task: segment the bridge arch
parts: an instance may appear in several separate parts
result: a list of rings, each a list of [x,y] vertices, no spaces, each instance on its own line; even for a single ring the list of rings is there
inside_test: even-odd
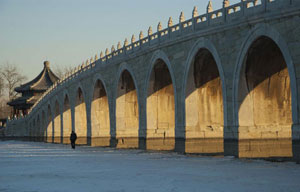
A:
[[[177,102],[176,86],[175,79],[171,64],[169,60],[167,55],[161,50],[156,50],[151,58],[146,79],[144,92],[146,95],[146,126],[147,124],[146,133],[146,148],[154,150],[175,150],[175,143],[177,119],[176,117],[177,111],[177,107],[176,100]]]
[[[186,150],[184,151],[191,153],[195,152],[198,153],[218,153],[223,152],[223,145],[224,125],[227,126],[227,113],[226,90],[226,86],[224,73],[220,58],[216,48],[212,42],[205,38],[200,38],[192,47],[188,55],[187,61],[185,65],[184,77],[183,82],[182,101],[185,111],[184,119],[186,144],[185,146]],[[208,146],[208,144],[214,146]]]
[[[49,101],[48,103],[47,112],[47,116],[46,131],[47,142],[53,142],[53,124],[52,119],[53,121],[52,115],[52,111],[51,106]]]
[[[55,103],[54,108],[55,106],[54,113],[54,121],[53,119],[54,125],[54,136],[53,134],[54,139],[54,143],[61,143],[61,119],[60,104],[57,97],[55,99]]]
[[[259,140],[256,145],[263,146],[267,144],[259,144],[265,140],[272,140],[272,147],[279,148],[283,148],[273,153],[268,149],[259,149],[259,153],[254,156],[259,156],[266,157],[275,155],[280,156],[292,156],[292,141],[291,137],[292,129],[292,124],[298,122],[298,113],[297,108],[298,104],[297,97],[297,89],[294,66],[287,44],[281,35],[274,29],[266,25],[260,25],[256,26],[249,34],[242,45],[242,47],[237,59],[237,63],[235,68],[233,89],[234,93],[234,114],[236,126],[239,126],[238,137],[240,140],[239,145],[241,149],[245,148],[244,145],[253,145],[252,143],[248,143],[241,142],[246,139]],[[249,156],[249,151],[239,150],[239,156]]]
[[[29,126],[26,131],[26,132],[30,138],[31,134],[30,136],[30,130],[32,127],[32,121],[30,119],[29,124]]]
[[[63,96],[63,104],[62,119],[63,123],[62,124],[62,142],[65,143],[70,143],[69,137],[72,130],[72,124],[71,109],[70,98],[69,94],[65,89]]]
[[[41,131],[41,121],[40,114],[38,114],[37,117],[37,121],[36,125],[37,123],[36,132],[37,141],[39,141],[39,140],[41,136],[40,133],[41,133],[40,129]]]
[[[46,126],[46,113],[44,109],[43,109],[41,113],[42,115],[41,114],[42,119],[41,120],[41,127],[40,132],[41,130],[40,134],[42,141],[47,141],[46,138],[47,134],[46,136],[46,129],[47,131]]]
[[[79,82],[75,90],[76,90],[75,94],[74,111],[74,121],[72,122],[75,122],[74,127],[75,131],[77,135],[77,139],[76,143],[81,144],[87,144],[87,119],[86,100],[86,96],[84,90]]]
[[[110,121],[109,102],[109,98],[107,94],[107,90],[105,82],[104,82],[102,77],[98,74],[94,77],[93,82],[92,96],[91,105],[91,145],[94,146],[109,146],[110,144]]]
[[[117,147],[121,148],[125,147],[126,148],[138,148],[139,142],[139,125],[140,119],[139,110],[140,112],[139,92],[136,79],[133,71],[127,63],[123,62],[121,64],[117,74],[115,82],[116,84],[114,87],[116,88],[115,92],[116,98],[115,97],[116,123],[116,137],[118,141]]]
[[[31,134],[30,135],[33,139],[34,140],[37,135],[36,134],[36,118],[33,118],[32,122],[33,124],[32,123]]]
[[[245,55],[247,54],[248,50],[254,41],[260,37],[265,36],[273,40],[276,44],[280,50],[282,54],[288,69],[289,76],[290,76],[292,107],[292,119],[295,124],[299,123],[298,112],[297,108],[298,104],[297,95],[298,97],[296,76],[295,69],[291,55],[287,44],[283,37],[280,34],[280,33],[271,27],[265,24],[259,24],[249,32],[243,43],[238,56],[235,67],[233,86],[234,98],[233,96],[234,109],[235,125],[239,125],[238,112],[239,105],[238,104],[238,87],[244,61]]]
[[[34,119],[33,117],[31,121],[30,119],[30,126],[28,130],[29,136],[32,137],[33,137],[33,134],[32,133],[34,129],[34,123],[33,125]]]
[[[34,118],[32,118],[32,120],[30,122],[30,126],[28,130],[29,135],[32,139],[33,136],[34,126]]]

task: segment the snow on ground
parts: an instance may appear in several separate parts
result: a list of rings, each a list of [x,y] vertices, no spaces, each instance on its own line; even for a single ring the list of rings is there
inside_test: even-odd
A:
[[[181,155],[174,153],[152,152],[148,152],[140,150],[120,150],[109,148],[97,148],[84,146],[78,147],[74,151],[67,145],[13,141],[0,141],[0,192],[54,192],[58,191],[65,192],[96,192],[100,191],[115,192],[122,192],[157,191],[166,192],[170,191],[174,192],[207,191],[227,191],[234,192],[249,191],[253,192],[260,191],[270,191],[274,192],[279,191],[300,191],[300,166],[292,162],[279,163],[269,162],[261,160],[242,160],[230,157],[212,157],[190,156]]]

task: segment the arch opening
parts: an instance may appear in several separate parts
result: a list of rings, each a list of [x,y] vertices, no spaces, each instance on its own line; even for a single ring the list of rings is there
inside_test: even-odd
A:
[[[174,90],[172,80],[169,69],[164,61],[158,58],[151,72],[150,78],[148,83],[147,98],[147,133],[146,148],[152,150],[173,150],[175,146],[175,105]]]
[[[36,119],[33,119],[32,128],[31,126],[30,136],[32,141],[35,141],[36,133]]]
[[[66,95],[64,99],[63,112],[63,143],[69,144],[70,143],[70,139],[69,139],[72,129],[72,128],[71,111],[69,99],[70,98]]]
[[[32,122],[29,122],[29,126],[26,131],[27,131],[27,133],[29,137],[29,140],[31,136]]]
[[[131,75],[128,70],[124,70],[120,76],[118,83],[117,91],[116,106],[116,128],[117,148],[138,148],[138,143],[139,137],[138,139],[139,121],[139,117],[138,100],[136,87],[133,79]]]
[[[224,120],[222,88],[222,83],[216,62],[213,56],[209,50],[202,48],[196,54],[189,69],[185,93],[185,108],[186,130],[186,147],[185,151],[188,153],[224,153],[223,140],[223,134]]]
[[[261,36],[254,41],[250,47],[245,57],[240,77],[238,95],[238,104],[239,108],[238,112],[239,128],[239,156],[244,157],[271,157],[275,156],[288,157],[292,157],[292,141],[291,137],[292,117],[292,108],[291,97],[290,78],[285,60],[280,49],[273,40],[265,36]]]
[[[109,108],[108,99],[105,88],[103,84],[100,80],[97,80],[97,81],[94,87],[93,98],[91,105],[91,145],[94,146],[109,146],[110,144],[110,125]]]
[[[77,135],[77,138],[76,143],[79,144],[87,144],[87,125],[86,108],[85,99],[82,91],[81,88],[78,88],[77,93],[75,107],[75,126],[75,131]]]
[[[40,132],[41,130],[40,134],[42,141],[47,141],[47,133],[46,135],[47,131],[46,122],[47,124],[46,119],[45,111],[42,111],[42,118],[41,127]]]
[[[41,141],[40,137],[41,139],[41,133],[40,135],[41,131],[41,123],[40,116],[39,114],[37,118],[37,121],[36,134],[37,132],[36,137],[37,141]]]
[[[60,109],[58,101],[56,101],[55,104],[54,122],[54,131],[53,135],[54,139],[54,143],[61,143],[61,122]]]
[[[47,130],[46,132],[47,142],[53,142],[53,131],[52,118],[52,114],[50,105],[48,105],[47,116],[47,122],[46,124]]]

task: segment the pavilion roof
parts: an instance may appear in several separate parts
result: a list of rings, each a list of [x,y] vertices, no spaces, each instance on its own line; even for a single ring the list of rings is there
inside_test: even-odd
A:
[[[40,92],[45,91],[56,82],[56,81],[60,79],[51,71],[49,62],[47,61],[44,62],[44,67],[40,74],[35,78],[31,81],[24,84],[16,88],[15,87],[15,91],[21,93],[19,92],[31,91],[35,91]]]
[[[20,106],[22,109],[22,105],[24,107],[27,105],[32,105],[38,100],[39,96],[21,96],[23,97],[19,97],[13,100],[9,101],[11,102],[6,103],[11,106]]]

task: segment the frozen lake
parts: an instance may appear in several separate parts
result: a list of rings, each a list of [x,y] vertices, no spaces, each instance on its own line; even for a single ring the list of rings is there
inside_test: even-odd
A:
[[[42,192],[46,191],[53,192],[59,191],[64,192],[72,191],[75,192],[90,192],[103,191],[114,192],[157,191],[166,192],[170,191],[174,192],[195,191],[228,191],[232,192],[251,191],[251,192],[258,191],[300,191],[300,166],[292,162],[274,163],[261,160],[242,160],[229,157],[222,158],[214,157],[188,156],[171,153],[149,152],[138,150],[120,150],[108,148],[95,148],[84,146],[78,147],[74,151],[68,145],[13,141],[0,141],[0,192]]]

